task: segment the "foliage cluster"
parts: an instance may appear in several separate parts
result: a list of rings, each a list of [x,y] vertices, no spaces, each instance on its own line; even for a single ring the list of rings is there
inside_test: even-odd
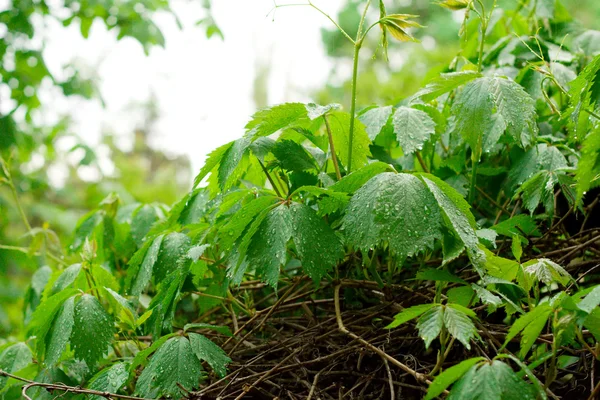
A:
[[[378,2],[378,17],[368,24],[371,1],[367,0],[353,36],[337,25],[354,52],[351,105],[348,113],[337,104],[287,103],[256,111],[241,138],[213,150],[195,180],[194,189],[170,208],[159,204],[124,204],[112,194],[79,221],[68,247],[68,260],[56,255],[60,244],[46,249],[51,261],[33,274],[23,310],[26,329],[0,347],[0,389],[4,398],[18,398],[22,392],[36,399],[52,398],[57,391],[68,398],[137,396],[142,398],[191,397],[203,383],[236,381],[228,371],[233,353],[252,333],[267,341],[271,330],[250,328],[250,323],[266,314],[259,328],[277,308],[288,293],[307,276],[315,285],[309,296],[314,303],[333,297],[334,308],[315,308],[314,315],[333,313],[339,332],[354,340],[404,372],[402,382],[423,385],[428,399],[446,395],[452,399],[514,399],[555,397],[572,380],[580,397],[597,395],[600,385],[568,376],[569,367],[593,364],[600,355],[600,287],[595,269],[599,263],[597,210],[600,169],[600,47],[600,32],[581,29],[557,0],[523,1],[516,9],[499,7],[495,1],[443,0],[438,5],[466,13],[461,29],[461,50],[445,71],[400,103],[373,105],[357,110],[356,95],[360,51],[367,35],[379,30],[384,55],[388,40],[412,41],[418,18],[409,14],[388,14],[383,0]],[[394,317],[382,312],[370,322],[380,331],[414,327],[423,344],[422,358],[435,348],[432,368],[416,370],[347,328],[342,319],[342,290],[346,306],[379,301],[364,294],[373,286],[385,293],[381,302],[400,309]],[[418,302],[422,297],[407,296],[399,288],[432,290],[432,302]],[[275,371],[271,370],[241,391],[237,399],[258,387]],[[3,182],[14,189],[10,166],[3,161]],[[283,318],[308,312],[300,306],[287,311]],[[33,247],[39,230],[52,237],[46,228],[30,229]]]

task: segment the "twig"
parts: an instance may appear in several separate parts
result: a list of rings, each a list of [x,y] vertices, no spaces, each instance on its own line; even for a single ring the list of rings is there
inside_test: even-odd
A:
[[[0,369],[0,376],[11,378],[28,384],[23,386],[22,393],[23,397],[28,400],[32,400],[27,394],[27,390],[33,387],[42,387],[48,390],[57,390],[67,392],[84,394],[101,396],[107,399],[114,398],[129,400],[150,400],[150,399],[125,395],[121,395],[108,392],[104,392],[100,391],[69,386],[62,384],[56,384],[37,382],[14,375]]]
[[[260,378],[250,385],[245,387],[242,392],[239,396],[237,396],[235,400],[240,400],[257,385],[266,379],[275,372],[286,362],[297,354],[302,348],[297,349],[286,357],[276,365],[260,377]]]
[[[315,376],[312,383],[309,393],[306,400],[311,400],[312,397],[315,391],[321,372],[318,372]]]
[[[388,380],[390,389],[390,399],[393,400],[395,399],[395,395],[393,379],[392,376],[388,361],[386,358],[382,357],[388,376]]]
[[[336,318],[338,326],[338,330],[356,340],[371,350],[414,377],[418,382],[431,384],[431,381],[427,379],[424,375],[415,371],[406,365],[386,353],[347,329],[344,325],[341,314],[339,298],[339,293],[341,285],[337,284],[335,288],[334,294]]]

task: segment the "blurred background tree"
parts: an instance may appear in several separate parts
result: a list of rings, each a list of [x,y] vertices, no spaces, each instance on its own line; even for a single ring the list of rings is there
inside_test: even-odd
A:
[[[150,0],[115,2],[111,0],[69,1],[59,4],[42,1],[14,0],[0,14],[0,153],[2,164],[0,171],[0,337],[13,331],[21,319],[20,305],[33,272],[45,264],[47,257],[63,257],[61,242],[66,244],[79,218],[112,193],[116,193],[124,203],[172,203],[189,189],[191,181],[190,163],[187,157],[167,155],[149,145],[156,134],[153,126],[159,114],[153,98],[146,103],[131,106],[144,112],[143,121],[131,135],[130,146],[119,145],[120,138],[107,131],[100,147],[92,149],[72,130],[69,115],[49,123],[44,117],[40,93],[45,91],[53,96],[80,96],[87,99],[100,98],[97,77],[86,67],[74,63],[65,66],[60,74],[51,74],[44,59],[44,24],[52,18],[65,26],[79,24],[81,35],[87,38],[93,20],[101,20],[108,30],[114,30],[118,38],[131,37],[137,40],[147,53],[151,46],[164,46],[164,37],[152,19],[156,11],[171,12],[167,0]],[[202,22],[214,35],[216,26],[209,13]],[[210,2],[205,2],[205,8],[210,12]]]
[[[460,43],[457,35],[464,18],[464,11],[454,12],[439,6],[433,0],[392,0],[385,3],[388,13],[418,14],[417,21],[428,28],[414,31],[414,35],[421,43],[400,43],[390,39],[388,53],[389,61],[384,58],[379,38],[374,32],[367,37],[368,42],[362,49],[357,92],[357,104],[364,106],[375,104],[394,104],[413,94],[422,86],[423,82],[439,74],[451,61],[461,47],[464,53],[468,52],[465,43]],[[335,66],[325,87],[316,94],[316,102],[323,104],[340,101],[345,107],[349,107],[350,99],[350,78],[349,74],[352,64],[352,44],[333,26],[329,29],[322,29],[322,40],[328,56],[335,60]],[[572,41],[583,31],[583,26],[592,29],[600,29],[600,2],[593,0],[565,1],[563,6],[553,0],[538,0],[545,7],[537,7],[547,12],[560,13],[564,24],[560,28],[567,34],[565,43]],[[354,37],[364,5],[363,0],[345,0],[344,4],[335,18],[349,35]],[[531,8],[536,2],[532,0],[499,0],[495,2],[509,10],[520,7]],[[587,39],[600,49],[600,32],[596,31],[595,37]],[[377,7],[371,7],[371,20],[376,21],[378,14]],[[487,8],[493,6],[494,0],[484,0]],[[368,52],[375,48],[377,52]]]

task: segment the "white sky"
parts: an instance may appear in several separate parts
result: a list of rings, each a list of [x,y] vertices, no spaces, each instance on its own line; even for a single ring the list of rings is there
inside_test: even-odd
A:
[[[195,173],[202,165],[206,154],[218,146],[242,136],[244,126],[255,109],[252,92],[256,60],[271,60],[271,70],[268,86],[269,104],[291,101],[309,101],[311,92],[324,83],[331,70],[331,61],[325,57],[320,36],[320,27],[331,24],[326,18],[310,7],[289,7],[278,9],[274,19],[266,14],[273,8],[273,0],[213,0],[213,14],[225,37],[224,42],[217,38],[206,40],[204,27],[195,27],[196,22],[205,15],[198,1],[174,0],[171,5],[185,27],[180,31],[171,15],[158,13],[155,19],[166,39],[166,48],[153,47],[147,57],[138,41],[128,38],[116,42],[114,32],[107,32],[102,21],[95,21],[87,40],[80,36],[78,23],[66,29],[58,24],[48,26],[46,32],[47,44],[45,55],[50,70],[58,74],[64,65],[76,58],[93,67],[100,79],[100,89],[106,104],[104,110],[99,102],[74,98],[64,101],[53,95],[41,100],[55,112],[70,112],[75,120],[74,130],[90,145],[97,144],[103,129],[127,135],[141,122],[141,114],[132,110],[131,103],[144,103],[153,92],[158,100],[160,118],[156,126],[158,137],[154,145],[168,152],[189,155]],[[315,0],[323,9],[332,15],[337,13],[341,0]]]

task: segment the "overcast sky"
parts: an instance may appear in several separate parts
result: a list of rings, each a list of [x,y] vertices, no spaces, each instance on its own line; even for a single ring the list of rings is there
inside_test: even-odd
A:
[[[166,48],[153,48],[147,57],[139,43],[132,39],[126,38],[118,42],[114,38],[114,33],[106,31],[101,21],[95,21],[87,41],[79,35],[77,23],[67,29],[58,24],[48,26],[47,33],[46,59],[51,71],[60,71],[63,65],[75,59],[93,67],[100,79],[100,89],[106,104],[105,109],[98,103],[74,98],[64,102],[55,98],[47,99],[53,111],[72,112],[75,120],[74,130],[91,145],[98,143],[101,131],[108,130],[129,135],[140,122],[140,114],[129,107],[132,103],[143,103],[153,92],[158,100],[160,118],[156,127],[158,137],[154,145],[169,152],[189,155],[195,172],[202,166],[206,154],[221,144],[240,137],[244,126],[255,109],[252,95],[256,60],[271,61],[271,69],[268,85],[268,103],[273,104],[288,101],[309,101],[311,92],[324,83],[331,69],[330,61],[325,57],[320,35],[320,27],[329,26],[330,22],[310,7],[285,7],[266,17],[273,6],[273,0],[213,0],[213,14],[225,37],[224,41],[214,38],[207,41],[204,29],[194,24],[205,15],[197,0],[191,1],[174,0],[171,5],[185,27],[181,31],[169,14],[156,15],[156,20],[166,39]],[[338,0],[315,0],[323,9],[334,15],[342,2]]]

